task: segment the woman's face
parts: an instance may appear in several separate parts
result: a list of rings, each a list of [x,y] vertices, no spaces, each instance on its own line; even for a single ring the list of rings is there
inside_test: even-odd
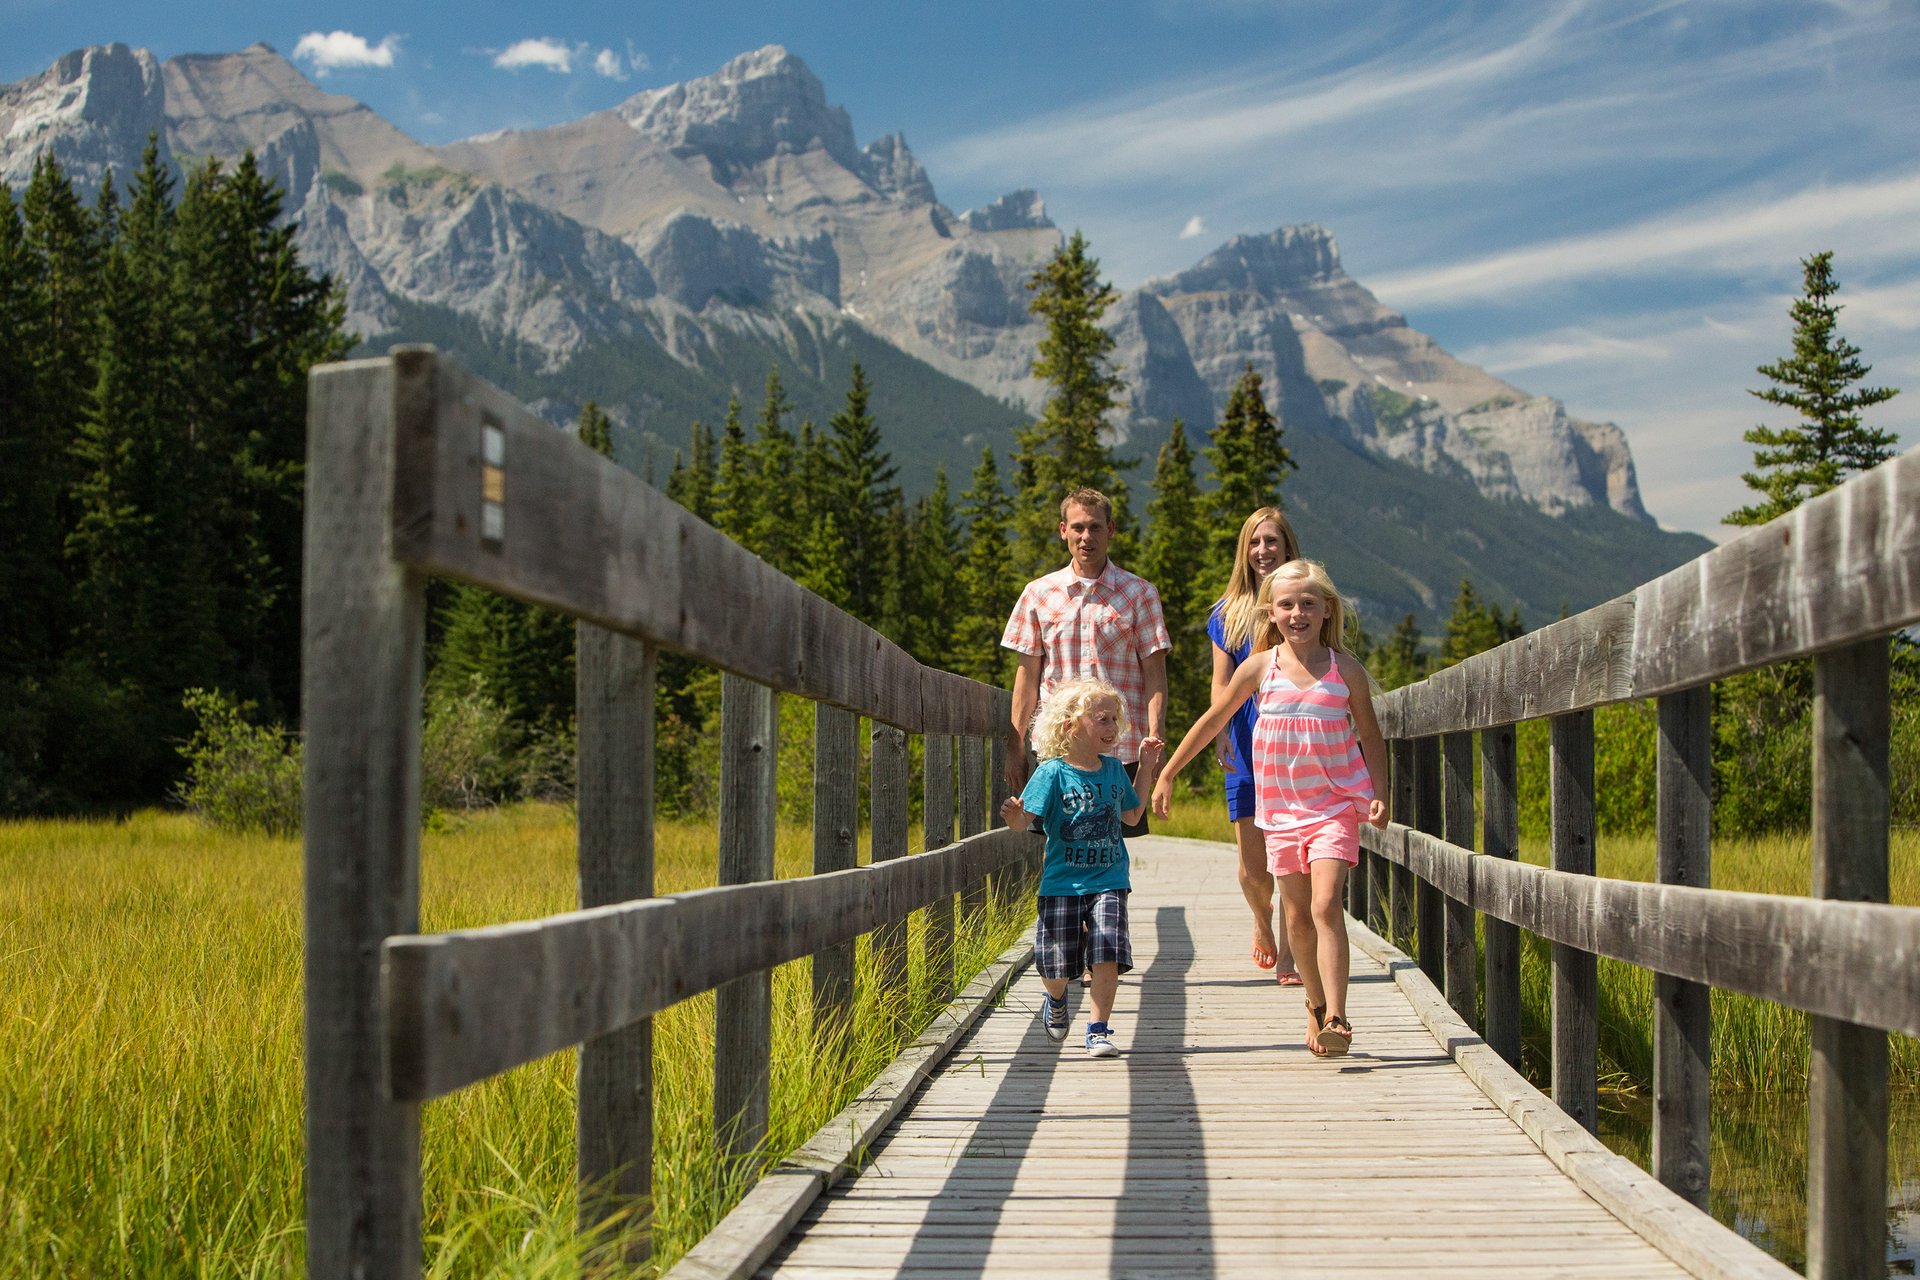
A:
[[[1249,546],[1249,561],[1257,581],[1264,580],[1269,573],[1290,558],[1284,537],[1277,522],[1268,519],[1257,526],[1250,537]]]

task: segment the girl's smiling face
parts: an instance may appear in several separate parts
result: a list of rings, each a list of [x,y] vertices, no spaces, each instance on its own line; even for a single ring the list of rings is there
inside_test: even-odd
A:
[[[1262,580],[1276,568],[1289,559],[1286,541],[1276,521],[1268,520],[1258,525],[1248,540],[1248,558],[1257,580]]]
[[[1074,738],[1077,743],[1097,755],[1111,754],[1117,745],[1120,734],[1120,707],[1111,698],[1103,698],[1092,703],[1074,722]]]
[[[1322,626],[1329,614],[1327,603],[1317,591],[1305,582],[1281,584],[1274,592],[1271,609],[1271,616],[1283,639],[1291,645],[1311,647],[1319,642]]]

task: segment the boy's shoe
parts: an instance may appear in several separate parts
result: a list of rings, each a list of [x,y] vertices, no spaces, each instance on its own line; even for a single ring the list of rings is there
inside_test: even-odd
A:
[[[1104,1023],[1089,1023],[1085,1037],[1086,1054],[1091,1058],[1107,1058],[1119,1056],[1120,1051],[1110,1038],[1110,1028]]]
[[[1056,1000],[1043,990],[1043,1002],[1040,1010],[1039,1017],[1047,1036],[1054,1041],[1064,1041],[1070,1026],[1069,1012],[1065,999]]]

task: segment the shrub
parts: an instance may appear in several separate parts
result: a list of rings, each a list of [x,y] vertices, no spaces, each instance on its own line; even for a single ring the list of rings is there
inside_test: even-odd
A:
[[[506,710],[489,696],[481,679],[476,677],[462,690],[433,687],[428,696],[422,739],[421,801],[428,817],[436,812],[490,807],[508,794],[515,773],[517,733]]]
[[[247,718],[253,705],[239,703],[220,691],[195,688],[187,690],[181,702],[198,726],[179,751],[186,763],[186,774],[176,794],[188,810],[212,826],[231,831],[259,831],[271,835],[291,835],[300,829],[302,794],[301,746],[297,738],[279,725],[253,725]]]

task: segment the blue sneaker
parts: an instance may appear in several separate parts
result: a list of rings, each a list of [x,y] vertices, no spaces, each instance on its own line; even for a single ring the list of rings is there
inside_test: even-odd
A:
[[[1120,1051],[1110,1038],[1110,1029],[1105,1022],[1090,1022],[1085,1037],[1086,1055],[1091,1058],[1108,1058],[1120,1055]]]
[[[1065,1039],[1069,1029],[1070,1022],[1067,1004],[1063,998],[1057,1001],[1043,990],[1043,1002],[1038,1016],[1047,1036],[1054,1041],[1061,1041]]]

